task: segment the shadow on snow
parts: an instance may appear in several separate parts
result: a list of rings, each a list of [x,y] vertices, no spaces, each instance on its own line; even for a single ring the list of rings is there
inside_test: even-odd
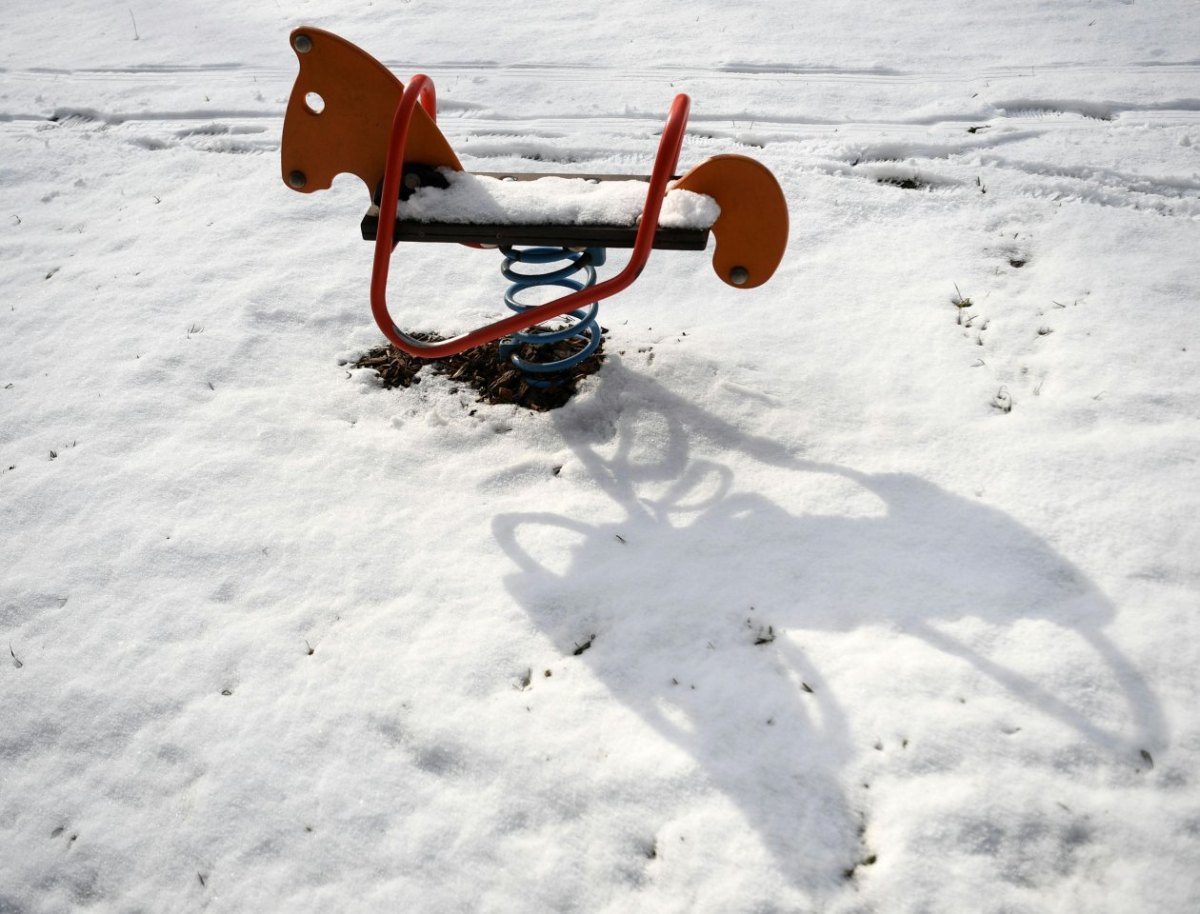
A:
[[[1038,536],[994,508],[963,498],[910,474],[875,474],[804,460],[773,441],[749,435],[616,363],[604,371],[596,397],[554,417],[564,440],[623,516],[611,523],[541,512],[501,514],[492,523],[496,538],[518,569],[505,580],[509,592],[565,655],[596,633],[596,646],[580,656],[615,697],[690,756],[717,787],[736,804],[789,877],[800,884],[830,884],[863,858],[859,819],[838,778],[861,747],[852,747],[842,708],[810,660],[789,636],[766,642],[777,630],[843,632],[878,625],[967,662],[1023,703],[1054,718],[1113,755],[1130,753],[1163,733],[1161,709],[1139,674],[1102,631],[1115,614],[1113,604]],[[1043,649],[1054,653],[1074,634],[1099,658],[1123,694],[1137,732],[1121,734],[1097,725],[1079,705],[935,626],[970,617],[1002,630],[1024,620],[1041,620],[1062,629]],[[828,506],[853,502],[857,512],[796,515],[761,493],[736,490],[731,467],[693,453],[695,442],[786,481],[793,504],[797,494]],[[550,554],[570,542],[562,574]]]

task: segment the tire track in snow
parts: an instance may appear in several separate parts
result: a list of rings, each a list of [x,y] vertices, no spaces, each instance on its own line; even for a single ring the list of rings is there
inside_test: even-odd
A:
[[[1010,157],[996,152],[996,147],[1036,136],[1037,132],[983,134],[949,133],[944,143],[931,142],[927,126],[849,123],[836,132],[847,148],[847,157],[812,164],[812,151],[795,150],[801,168],[830,176],[888,184],[910,180],[922,189],[975,192],[972,182],[981,167],[1011,173],[1019,179],[1011,189],[1028,196],[1073,199],[1105,206],[1151,208],[1169,215],[1200,216],[1200,181],[1190,178],[1146,175],[1094,166],[1082,166]],[[492,160],[521,160],[567,167],[616,162],[634,172],[647,162],[647,141],[655,134],[640,118],[597,118],[586,135],[573,138],[570,131],[549,130],[558,120],[507,121],[488,130],[488,122],[448,119],[442,125],[467,165]],[[93,117],[88,113],[60,117],[57,122],[38,121],[38,129],[108,129],[115,136],[151,152],[180,146],[215,154],[268,154],[278,150],[282,118],[277,114],[229,111],[189,112],[153,112],[144,120],[127,117]],[[746,148],[799,140],[816,135],[831,137],[835,132],[827,127],[816,134],[799,131],[765,137],[760,132],[708,130],[689,132],[695,158],[735,143]],[[0,134],[11,132],[28,136],[28,122],[0,124]],[[850,158],[857,135],[866,141]],[[880,141],[880,130],[887,130],[887,140]]]
[[[995,67],[975,72],[943,71],[903,71],[884,68],[853,68],[775,63],[733,63],[705,66],[664,64],[630,69],[595,67],[588,64],[501,64],[488,60],[435,62],[384,61],[385,65],[403,79],[411,72],[428,71],[449,92],[449,85],[464,79],[470,84],[515,82],[544,85],[678,84],[708,81],[751,85],[763,83],[779,87],[781,100],[792,101],[794,88],[823,83],[860,84],[866,86],[937,86],[1007,80],[1036,79],[1038,75],[1093,77],[1127,77],[1136,86],[1146,74],[1180,77],[1180,86],[1196,85],[1190,77],[1200,77],[1200,61],[1103,65],[1071,64],[1037,67]],[[11,86],[29,82],[45,88],[102,83],[144,86],[147,91],[191,89],[213,80],[253,85],[288,93],[297,70],[293,67],[267,67],[230,63],[204,65],[112,67],[106,68],[0,70]],[[1159,111],[1200,112],[1200,99],[1190,98],[1144,104],[1112,100],[1082,101],[1032,94],[991,103],[1004,114],[1077,114],[1105,119],[1121,113]],[[709,117],[777,123],[835,124],[848,122],[827,118],[786,116],[780,113],[741,111]],[[965,112],[881,121],[885,123],[934,123],[944,120],[978,120],[978,113]],[[456,107],[451,99],[442,99],[440,111],[481,109],[497,120],[505,117],[492,106],[462,101]],[[587,113],[551,112],[564,119],[589,118]],[[164,77],[185,77],[184,86],[164,85]],[[660,119],[662,112],[630,113],[630,116]],[[0,113],[0,119],[38,116]]]
[[[380,62],[399,75],[419,71],[442,77],[468,73],[519,74],[523,79],[549,73],[573,81],[603,83],[618,81],[638,81],[646,77],[666,74],[676,77],[698,74],[737,81],[786,78],[802,80],[822,79],[884,83],[921,82],[969,82],[974,80],[1031,77],[1041,73],[1092,75],[1137,75],[1150,72],[1200,76],[1200,60],[1114,64],[1067,63],[1032,66],[999,66],[966,73],[959,70],[935,70],[907,71],[884,67],[843,67],[815,64],[733,62],[704,66],[688,61],[630,68],[597,66],[589,61],[554,63],[502,63],[491,60],[441,61],[384,59]],[[146,65],[119,67],[0,69],[7,79],[44,78],[121,78],[157,81],[164,75],[199,74],[218,77],[284,79],[290,83],[297,70],[292,66],[267,67],[234,62],[206,64]]]
[[[991,80],[1026,82],[1048,74],[1093,84],[1100,78],[1116,78],[1139,87],[1147,76],[1170,80],[1186,91],[1200,74],[1200,60],[995,67],[970,72],[932,69],[907,71],[884,67],[847,67],[774,61],[731,61],[699,66],[688,63],[665,63],[628,69],[566,63],[501,63],[490,59],[430,61],[383,60],[384,65],[404,78],[418,69],[431,73],[443,88],[440,108],[449,133],[556,137],[577,134],[583,121],[596,133],[645,135],[646,126],[656,132],[665,114],[659,107],[637,108],[641,93],[628,99],[624,110],[595,111],[588,103],[600,97],[619,103],[613,91],[578,93],[579,87],[645,84],[657,93],[664,82],[699,96],[734,97],[729,85],[745,85],[744,108],[718,111],[707,105],[691,114],[692,133],[758,146],[828,131],[934,127],[943,124],[1004,123],[1048,129],[1082,118],[1113,121],[1124,116],[1152,116],[1157,120],[1200,120],[1200,98],[1187,98],[1139,103],[1111,99],[1083,100],[1012,91],[1015,87],[984,89]],[[153,121],[279,119],[297,70],[291,61],[278,67],[230,61],[202,64],[1,70],[17,98],[35,88],[34,107],[52,93],[64,99],[50,111],[0,111],[0,124],[87,116],[110,124]],[[254,92],[259,106],[180,107],[179,100],[212,92],[214,82],[227,98],[231,84]],[[134,110],[103,110],[66,102],[93,99],[102,85],[109,85],[118,97],[138,94],[139,107]],[[925,103],[948,94],[939,87],[983,83],[959,110],[920,111]],[[831,98],[812,97],[812,86],[825,83],[859,87],[863,92]],[[928,87],[924,95],[887,98],[886,87]],[[875,109],[849,117],[825,116],[823,110],[854,110],[856,105]],[[545,86],[564,87],[559,100],[546,106]],[[537,88],[532,95],[502,91],[506,84]],[[470,132],[456,130],[458,120],[471,121]],[[888,111],[913,111],[912,115],[885,116]],[[526,114],[531,103],[539,108],[537,118]],[[814,113],[793,113],[806,104]]]
[[[864,154],[815,167],[826,174],[887,182],[896,169],[920,173],[922,186],[957,189],[970,182],[938,173],[935,163],[955,167],[985,167],[1014,173],[1022,177],[1021,192],[1037,196],[1061,195],[1112,206],[1145,204],[1170,213],[1200,214],[1197,181],[1006,157],[994,149],[1053,131],[1110,130],[1132,120],[1179,127],[1200,121],[1200,97],[1140,103],[1018,96],[981,100],[979,109],[861,119],[796,115],[786,92],[754,111],[709,109],[692,114],[688,139],[694,147],[738,145],[753,148],[836,139],[849,148],[861,137]],[[110,128],[119,136],[150,151],[182,145],[209,153],[257,153],[278,150],[283,105],[258,95],[263,107],[155,107],[153,98],[177,100],[182,88],[164,77],[231,83],[287,93],[295,70],[223,63],[210,65],[3,71],[7,81],[35,83],[48,93],[53,86],[134,85],[144,92],[142,108],[130,111],[61,106],[46,114],[0,112],[0,135],[59,127]],[[443,96],[440,123],[465,160],[514,159],[565,165],[644,159],[646,141],[658,135],[664,112],[627,107],[622,111],[552,110],[531,117]],[[736,63],[705,67],[654,66],[628,71],[546,64],[500,66],[489,60],[424,65],[449,86],[460,80],[499,82],[599,84],[676,76],[679,82],[702,79],[795,85],[824,80],[877,84],[960,82],[1025,75],[1025,68],[995,68],[971,74]],[[1072,74],[1200,74],[1200,60],[1175,63],[1037,68]],[[410,66],[392,61],[388,66],[401,74]],[[811,161],[814,151],[798,149],[797,157]]]

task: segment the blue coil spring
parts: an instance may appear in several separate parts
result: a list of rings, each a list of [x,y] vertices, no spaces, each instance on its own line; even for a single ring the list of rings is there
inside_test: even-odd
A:
[[[526,382],[538,386],[549,386],[556,382],[553,376],[576,366],[593,354],[600,345],[602,337],[597,320],[599,304],[595,302],[561,316],[567,325],[559,329],[538,331],[528,330],[509,335],[500,344],[500,354],[525,374]],[[593,286],[596,281],[595,267],[605,263],[605,248],[587,248],[581,251],[557,247],[530,247],[519,250],[510,246],[500,246],[505,259],[501,267],[502,275],[511,282],[504,296],[505,305],[514,312],[521,313],[539,303],[520,303],[516,297],[528,289],[552,286],[577,291]],[[565,358],[546,362],[535,362],[521,357],[516,350],[521,344],[544,345],[560,342],[573,337],[585,338],[586,342],[580,350]],[[522,272],[513,268],[518,264],[540,266],[562,262],[562,267],[542,272]]]

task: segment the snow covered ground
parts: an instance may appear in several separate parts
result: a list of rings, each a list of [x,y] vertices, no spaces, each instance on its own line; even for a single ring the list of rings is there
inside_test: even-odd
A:
[[[1179,912],[1200,910],[1200,472],[1200,14],[1192,0],[826,3],[613,0],[603,5],[255,0],[234,7],[172,0],[62,0],[49,6],[7,2],[0,69],[0,911],[841,912]],[[789,253],[769,286],[740,292],[717,281],[704,254],[656,252],[640,282],[602,307],[610,360],[568,407],[546,415],[484,405],[428,372],[419,387],[389,391],[341,364],[381,342],[366,304],[371,247],[357,238],[367,195],[354,177],[306,198],[280,182],[277,144],[295,65],[286,34],[302,22],[344,34],[405,77],[423,70],[438,83],[443,129],[469,169],[645,173],[673,93],[689,92],[693,113],[682,165],[722,152],[750,154],[776,171],[792,208]],[[499,256],[447,246],[406,246],[395,253],[391,301],[406,329],[462,332],[500,315]]]

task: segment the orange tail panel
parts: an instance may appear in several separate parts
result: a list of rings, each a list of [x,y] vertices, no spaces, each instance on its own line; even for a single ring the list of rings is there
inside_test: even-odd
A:
[[[717,242],[713,262],[714,271],[727,284],[744,289],[756,287],[768,281],[782,260],[788,236],[788,214],[786,202],[779,184],[767,168],[753,159],[738,155],[718,155],[704,161],[687,172],[673,187],[708,195],[715,199],[722,211],[712,230]]]

